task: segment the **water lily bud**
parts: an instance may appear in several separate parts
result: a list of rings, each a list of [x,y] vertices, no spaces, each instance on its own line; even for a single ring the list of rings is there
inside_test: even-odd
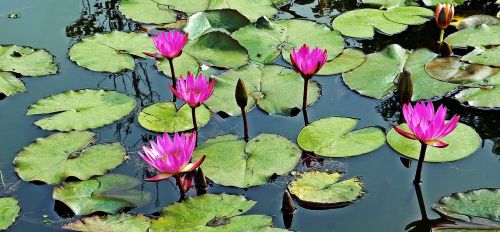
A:
[[[202,169],[203,168],[198,168],[195,175],[195,187],[198,189],[206,189],[208,186],[206,179],[206,178]]]
[[[403,72],[399,74],[398,79],[398,84],[397,91],[399,95],[400,99],[400,103],[402,104],[411,102],[411,100],[413,93],[413,83],[411,73],[405,70]]]
[[[235,95],[236,101],[239,107],[243,108],[247,106],[248,96],[246,88],[244,83],[243,80],[239,79],[235,90]]]
[[[282,207],[281,209],[283,213],[291,214],[295,212],[296,210],[296,208],[293,202],[293,200],[288,190],[285,190],[284,194],[283,195],[282,203]]]
[[[444,29],[448,27],[452,20],[454,16],[454,6],[450,4],[439,4],[436,6],[435,15],[435,19],[436,23],[439,28]]]

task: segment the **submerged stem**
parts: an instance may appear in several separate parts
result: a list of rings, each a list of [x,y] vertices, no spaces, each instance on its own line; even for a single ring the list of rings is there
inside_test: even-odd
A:
[[[420,154],[417,167],[416,172],[415,178],[413,182],[416,186],[417,185],[421,183],[421,172],[423,164],[425,157],[426,150],[428,145],[422,142],[421,141],[421,145]]]
[[[248,131],[248,126],[247,117],[245,109],[245,107],[241,107],[241,112],[243,117],[244,131],[244,138],[245,142],[248,142],[249,138]]]
[[[170,66],[171,73],[172,83],[173,88],[177,90],[177,82],[176,84],[177,80],[175,74],[174,66],[173,63],[173,59],[168,59]],[[176,102],[177,97],[176,97],[174,93],[173,96],[173,102]]]

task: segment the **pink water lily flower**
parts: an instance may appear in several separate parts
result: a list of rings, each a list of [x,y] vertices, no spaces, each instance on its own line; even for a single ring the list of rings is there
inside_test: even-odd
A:
[[[184,101],[193,108],[197,107],[211,97],[214,91],[215,79],[213,79],[209,82],[208,78],[206,78],[200,73],[197,78],[192,74],[188,71],[185,79],[181,74],[180,77],[177,81],[177,89],[170,85],[169,86],[175,96]]]
[[[152,35],[152,39],[156,47],[160,54],[156,54],[150,53],[145,52],[146,55],[157,58],[162,58],[173,59],[181,55],[184,47],[188,39],[188,33],[184,33],[176,29],[168,31],[168,33],[164,32],[159,32],[156,36]]]
[[[441,104],[435,113],[434,106],[430,100],[426,105],[424,101],[419,101],[413,108],[411,104],[404,104],[403,109],[404,118],[408,125],[408,126],[412,133],[407,132],[394,125],[394,128],[397,132],[407,138],[414,140],[418,140],[422,143],[435,147],[442,148],[449,145],[439,140],[452,132],[457,127],[460,116],[455,114],[447,123],[445,120],[447,108],[442,105]]]
[[[185,172],[190,172],[196,169],[203,163],[205,156],[202,156],[199,160],[194,163],[189,163],[195,147],[196,141],[196,131],[191,134],[185,134],[183,133],[179,134],[175,133],[173,140],[170,137],[166,132],[163,136],[157,136],[156,144],[154,141],[150,141],[151,147],[143,146],[143,152],[138,152],[142,159],[161,173],[153,177],[144,180],[154,182],[163,180],[175,175],[178,175]]]
[[[293,67],[300,73],[303,78],[309,79],[315,75],[323,66],[327,60],[327,51],[315,47],[312,51],[305,43],[297,52],[293,47],[290,57]]]

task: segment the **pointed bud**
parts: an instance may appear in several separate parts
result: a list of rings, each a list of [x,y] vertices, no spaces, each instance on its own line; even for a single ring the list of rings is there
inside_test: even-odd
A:
[[[450,4],[439,4],[436,6],[435,15],[435,21],[438,27],[442,29],[444,29],[448,27],[452,20],[454,16],[454,6]]]
[[[413,93],[413,82],[412,78],[411,73],[405,70],[403,72],[399,74],[398,79],[398,84],[397,91],[399,95],[401,104],[410,103]]]
[[[235,90],[235,95],[236,101],[239,107],[242,108],[246,107],[247,106],[248,96],[246,88],[244,83],[243,80],[239,79]]]
[[[195,187],[200,190],[201,189],[206,189],[208,186],[206,179],[206,178],[202,169],[200,168],[198,168],[196,172],[195,179]]]
[[[291,214],[295,213],[296,209],[295,205],[294,204],[293,200],[288,190],[285,190],[285,191],[283,195],[282,203],[282,207],[281,209],[283,213]]]

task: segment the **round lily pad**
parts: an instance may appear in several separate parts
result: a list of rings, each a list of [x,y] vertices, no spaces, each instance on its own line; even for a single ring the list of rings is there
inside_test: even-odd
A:
[[[95,216],[84,218],[81,220],[70,223],[64,226],[63,229],[77,231],[88,232],[95,231],[118,232],[126,231],[129,232],[143,232],[147,231],[151,223],[149,218],[142,215],[119,214],[117,215],[109,215],[101,217],[99,216]]]
[[[366,4],[376,7],[383,8],[392,8],[406,5],[407,0],[362,0],[363,3]]]
[[[476,28],[470,28],[458,31],[446,37],[445,42],[451,46],[465,47],[469,46],[474,47],[486,46],[491,45],[500,45],[500,25],[491,25],[491,26],[482,24]]]
[[[209,30],[213,29],[222,28],[229,32],[233,32],[240,28],[245,26],[250,23],[249,19],[248,19],[243,15],[236,10],[230,9],[222,9],[220,10],[210,10],[196,13],[189,17],[186,25],[183,30],[189,34],[189,39],[195,39],[199,37]]]
[[[141,126],[149,130],[157,132],[169,132],[169,133],[189,130],[193,129],[192,110],[190,106],[186,104],[177,110],[174,102],[159,102],[161,103],[156,103],[145,108],[139,113],[138,120]],[[207,124],[211,116],[211,112],[203,105],[196,108],[196,118],[198,127],[202,127]]]
[[[340,31],[344,36],[359,38],[373,38],[376,29],[385,34],[390,35],[394,35],[402,32],[407,29],[407,25],[398,23],[391,21],[384,16],[384,11],[376,9],[359,9],[357,10],[349,11],[338,16],[333,20],[332,25],[333,29]]]
[[[15,221],[15,220],[18,216],[20,211],[20,207],[17,200],[15,198],[11,197],[3,197],[5,198],[0,198],[0,230],[5,230],[11,226]]]
[[[255,205],[256,201],[247,200],[244,196],[240,196],[223,194],[219,195],[211,194],[204,195],[190,198],[183,202],[174,204],[164,208],[159,219],[153,221],[150,230],[153,232],[161,232],[174,231],[178,232],[199,231],[215,232],[220,231],[245,231],[268,232],[281,232],[286,230],[273,227],[272,217],[263,215],[241,215],[249,210]]]
[[[466,55],[462,57],[462,60],[471,63],[476,64],[489,65],[493,66],[500,67],[500,46],[499,46],[488,49],[481,47],[476,48],[472,51]]]
[[[466,88],[455,95],[454,98],[463,104],[475,107],[482,108],[500,108],[500,71],[495,76],[491,77],[480,83],[479,87]],[[481,85],[488,86],[488,88],[482,88]]]
[[[303,128],[298,135],[297,141],[300,147],[304,150],[313,152],[318,155],[329,157],[349,157],[364,154],[372,151],[382,146],[385,142],[385,135],[382,129],[375,127],[370,127],[352,131],[355,127],[358,121],[357,119],[336,117],[330,117],[316,121]]]
[[[448,135],[440,140],[450,145],[444,148],[439,148],[428,146],[427,149],[425,159],[426,162],[446,162],[459,160],[467,157],[475,152],[479,147],[481,142],[481,138],[474,129],[464,124],[459,123],[456,129]],[[411,140],[399,134],[392,128],[387,134],[387,141],[392,148],[401,154],[412,159],[418,160],[421,146],[420,142],[416,140]],[[398,126],[405,131],[409,132],[408,126],[405,123]]]
[[[441,198],[433,207],[434,210],[441,215],[452,220],[457,220],[490,226],[500,227],[500,189],[476,189],[478,190],[473,190],[462,193],[456,193],[446,197]]]
[[[331,173],[315,171],[309,172],[301,173],[297,178],[290,182],[288,188],[293,197],[298,199],[299,203],[307,207],[341,207],[353,202],[358,199],[364,194],[363,189],[363,185],[359,177],[357,177],[339,182],[343,174],[336,172]]]
[[[93,71],[116,73],[126,70],[134,70],[135,63],[133,57],[146,58],[148,57],[142,52],[156,53],[156,49],[152,41],[146,33],[127,32],[113,31],[114,32],[103,34],[98,34],[85,38],[71,47],[69,51],[69,56],[71,60],[75,62],[80,66],[84,67]]]
[[[353,48],[349,48],[344,50],[341,54],[332,60],[325,63],[321,70],[316,75],[329,75],[338,74],[342,73],[347,72],[358,67],[364,63],[366,59],[365,55],[362,51]]]
[[[6,95],[7,96],[13,95],[19,93],[25,92],[26,90],[24,83],[13,74],[9,72],[1,72],[0,70],[0,93],[2,93]]]
[[[50,53],[45,50],[41,49],[34,49],[29,47],[25,47],[14,45],[0,45],[0,72],[10,72],[19,74],[23,76],[40,76],[52,74],[56,73],[58,69],[57,65],[53,62],[53,57]]]
[[[116,214],[128,208],[134,208],[146,204],[151,198],[150,193],[136,189],[142,182],[134,178],[122,175],[114,174],[108,174],[103,176],[83,181],[73,182],[63,182],[62,186],[58,187],[53,190],[53,198],[65,204],[77,215],[87,215],[96,212],[103,212],[111,214]]]
[[[237,136],[233,135],[224,135],[208,140],[202,145],[197,148],[193,156],[195,160],[206,154],[206,158],[202,166],[206,176],[216,183],[227,186],[233,186],[243,188],[259,185],[266,184],[272,175],[282,175],[292,170],[301,158],[301,151],[298,146],[285,138],[278,135],[266,134],[261,134],[246,143],[244,140],[239,140]]]
[[[492,68],[488,66],[476,64],[469,64],[462,61],[456,57],[440,57],[429,61],[425,66],[425,70],[429,76],[441,81],[446,82],[458,84],[464,84],[476,82],[481,81],[490,77],[496,74],[500,70]]]
[[[174,22],[176,21],[177,15],[175,12],[165,6],[160,5],[159,3],[154,0],[120,0],[119,9],[124,16],[135,21],[143,23],[154,24],[164,24]]]
[[[392,8],[384,12],[384,16],[391,21],[398,23],[410,25],[419,25],[424,23],[430,20],[434,15],[434,11],[426,8],[413,6],[407,6],[405,7],[398,7]]]
[[[36,121],[35,124],[45,130],[57,130],[61,131],[82,130],[97,128],[103,126],[108,125],[121,118],[129,114],[136,107],[136,101],[134,98],[118,92],[112,91],[84,89],[85,90],[69,91],[44,98],[30,106],[26,115],[54,114],[50,116]]]
[[[102,175],[109,170],[114,168],[122,163],[126,154],[126,148],[119,143],[102,144],[92,145],[96,138],[96,134],[88,131],[81,132],[57,133],[44,138],[39,138],[32,144],[22,149],[14,160],[14,167],[20,178],[26,181],[41,181],[48,184],[57,184],[63,181],[68,177],[75,177],[81,180],[85,180],[96,175]]]
[[[428,6],[435,6],[439,4],[446,3],[451,4],[457,6],[455,5],[460,5],[464,3],[465,1],[469,1],[467,0],[423,0],[424,4]]]

